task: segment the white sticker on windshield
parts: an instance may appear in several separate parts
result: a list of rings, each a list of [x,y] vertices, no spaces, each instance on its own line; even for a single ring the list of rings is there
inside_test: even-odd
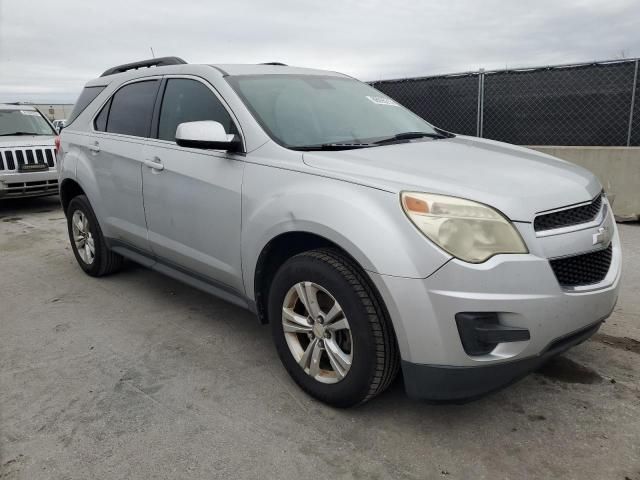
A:
[[[372,102],[379,105],[394,106],[399,106],[397,103],[392,100],[388,98],[376,96],[366,96],[367,100],[368,99]]]
[[[24,115],[36,116],[40,116],[38,112],[37,111],[27,110],[20,110],[20,112]]]

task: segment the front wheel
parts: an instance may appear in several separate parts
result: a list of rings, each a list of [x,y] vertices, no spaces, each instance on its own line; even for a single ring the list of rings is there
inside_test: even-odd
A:
[[[386,389],[397,373],[399,362],[395,337],[384,310],[360,269],[349,258],[332,249],[320,249],[299,254],[285,262],[274,277],[269,294],[269,315],[274,341],[280,358],[288,372],[301,388],[319,400],[337,407],[348,407],[367,401]]]

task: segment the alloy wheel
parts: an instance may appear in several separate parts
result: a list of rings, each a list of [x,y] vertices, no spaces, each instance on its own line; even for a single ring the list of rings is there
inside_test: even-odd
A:
[[[95,242],[89,227],[87,216],[81,210],[77,210],[73,213],[72,220],[72,230],[74,243],[79,256],[85,264],[89,265],[93,264],[95,257]]]
[[[307,375],[322,383],[336,383],[344,379],[348,373],[353,361],[353,345],[350,325],[339,303],[326,289],[316,283],[304,281],[298,283],[291,287],[285,296],[282,311],[282,325],[287,344],[295,360]]]

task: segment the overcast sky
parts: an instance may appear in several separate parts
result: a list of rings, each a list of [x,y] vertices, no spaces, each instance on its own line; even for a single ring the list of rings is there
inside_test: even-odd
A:
[[[429,75],[469,70],[552,64],[640,56],[640,0],[442,0],[437,2],[422,0],[274,0],[270,1],[244,0],[213,1],[115,0],[96,2],[88,0],[0,0],[0,101],[74,102],[84,83],[114,65],[149,58],[152,46],[156,56],[177,55],[192,63],[251,63],[279,61],[292,65],[337,70],[365,80]]]

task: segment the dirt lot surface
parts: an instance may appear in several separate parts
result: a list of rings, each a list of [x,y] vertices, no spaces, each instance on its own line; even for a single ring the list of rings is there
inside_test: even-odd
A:
[[[252,314],[133,264],[117,275],[101,279],[88,278],[77,266],[68,243],[65,220],[56,198],[0,202],[0,479],[282,479],[318,478],[353,479],[514,479],[531,478],[640,480],[640,225],[621,225],[624,256],[623,288],[617,307],[598,335],[509,388],[465,405],[431,405],[407,400],[400,380],[386,393],[363,407],[347,410],[330,409],[305,395],[289,378],[276,356],[267,328],[258,324]]]

